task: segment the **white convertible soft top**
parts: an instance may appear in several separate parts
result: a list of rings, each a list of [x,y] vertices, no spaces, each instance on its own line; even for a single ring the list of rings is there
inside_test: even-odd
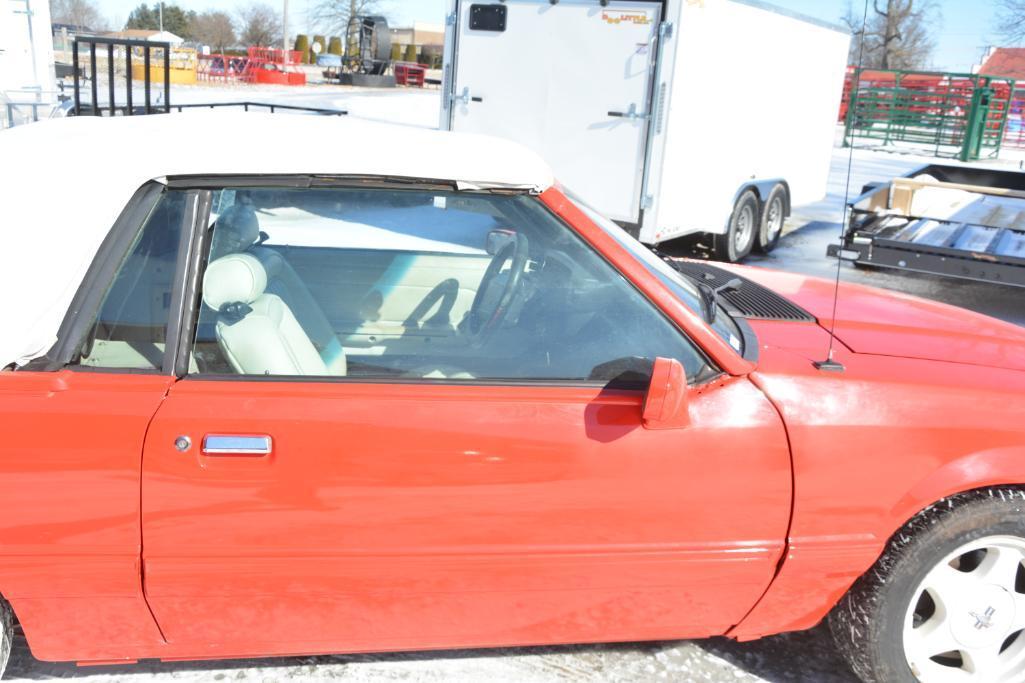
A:
[[[335,117],[215,112],[112,118],[81,117],[35,123],[0,133],[0,235],[3,239],[0,276],[0,367],[23,364],[46,353],[53,343],[64,315],[101,242],[134,193],[147,181],[180,175],[257,174],[313,174],[383,176],[456,182],[461,189],[520,189],[542,192],[554,184],[552,171],[536,154],[514,143],[488,137],[435,131]]]

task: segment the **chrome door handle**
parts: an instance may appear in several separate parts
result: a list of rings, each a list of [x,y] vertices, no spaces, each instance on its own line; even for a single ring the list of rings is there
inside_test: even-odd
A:
[[[204,436],[202,450],[203,454],[213,456],[264,456],[272,453],[272,440],[270,436],[262,435],[217,435],[211,434]]]

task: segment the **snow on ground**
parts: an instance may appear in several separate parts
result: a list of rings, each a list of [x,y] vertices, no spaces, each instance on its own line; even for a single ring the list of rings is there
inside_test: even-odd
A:
[[[281,680],[374,682],[379,681],[477,681],[530,683],[536,681],[642,681],[768,683],[858,683],[834,650],[827,630],[821,626],[810,631],[767,638],[749,643],[737,643],[723,639],[627,644],[531,648],[184,663],[142,663],[134,666],[81,668],[72,665],[34,661],[23,638],[18,636],[5,680],[20,681],[67,677],[101,683],[117,681],[152,683],[200,681],[277,681]],[[837,261],[825,257],[827,245],[839,237],[850,162],[850,197],[856,196],[864,183],[892,178],[933,159],[868,150],[846,150],[838,147],[834,154],[827,198],[813,204],[795,208],[779,247],[771,256],[751,258],[752,264],[829,277],[836,276]],[[437,126],[439,92],[403,90],[378,91],[336,86],[281,87],[269,86],[234,87],[174,87],[172,102],[253,101],[348,109],[352,115],[425,127]],[[899,290],[960,305],[1025,325],[1025,312],[1019,291],[1008,287],[859,269],[842,263],[841,279]]]

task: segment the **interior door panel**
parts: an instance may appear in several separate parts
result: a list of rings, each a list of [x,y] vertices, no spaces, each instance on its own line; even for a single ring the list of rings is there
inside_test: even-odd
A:
[[[297,270],[346,346],[368,347],[388,338],[412,333],[402,325],[439,283],[452,278],[458,282],[458,291],[448,316],[451,326],[458,325],[468,311],[490,259],[487,255],[438,254],[382,250],[274,247]],[[427,311],[424,320],[435,314],[441,306],[441,301]]]

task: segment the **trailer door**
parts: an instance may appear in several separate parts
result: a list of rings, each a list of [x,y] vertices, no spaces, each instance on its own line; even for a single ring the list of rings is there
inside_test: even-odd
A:
[[[607,216],[631,223],[639,221],[658,26],[661,20],[661,2],[611,1],[604,7],[593,0],[509,0],[502,4],[459,1],[450,125],[452,130],[495,135],[520,142],[540,153],[552,166],[561,182]]]

